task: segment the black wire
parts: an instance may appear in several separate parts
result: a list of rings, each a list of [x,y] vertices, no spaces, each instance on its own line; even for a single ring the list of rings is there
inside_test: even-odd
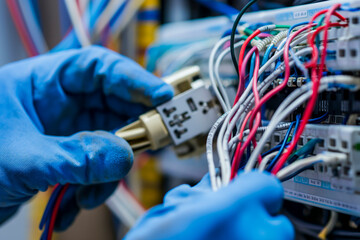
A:
[[[311,223],[307,222],[294,215],[288,211],[284,210],[285,214],[295,226],[295,227],[299,232],[303,232],[303,230],[307,230],[306,233],[310,235],[309,231],[315,231],[313,232],[319,233],[323,228],[324,227],[313,223]],[[358,231],[354,230],[349,230],[335,229],[328,235],[338,238],[345,238],[358,239],[360,238],[360,234]]]
[[[234,45],[235,41],[235,36],[236,30],[241,18],[248,8],[252,6],[258,0],[252,0],[246,4],[241,10],[237,16],[237,17],[233,25],[231,34],[230,43],[231,56],[233,64],[238,75],[239,75],[238,64],[235,53],[235,49]]]

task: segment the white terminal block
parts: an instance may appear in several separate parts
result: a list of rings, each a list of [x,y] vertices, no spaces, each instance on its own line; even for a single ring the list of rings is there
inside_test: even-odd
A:
[[[289,180],[282,183],[284,188],[285,198],[294,201],[307,204],[318,207],[357,216],[360,216],[360,126],[307,124],[305,129],[298,143],[298,147],[302,147],[312,139],[316,138],[324,140],[317,144],[314,150],[314,154],[324,154],[324,150],[333,157],[337,156],[336,160],[316,164],[313,169],[306,170]],[[271,147],[277,145],[286,134],[286,130],[273,134],[270,143]]]
[[[314,154],[319,154],[325,151],[344,153],[347,155],[347,159],[339,161],[338,176],[334,176],[331,167],[326,169],[322,167],[322,164],[317,164],[314,171],[306,171],[300,175],[304,174],[311,177],[313,179],[326,179],[331,182],[340,181],[346,178],[347,186],[343,188],[344,191],[360,192],[360,126],[332,125],[323,125],[307,124],[305,129],[298,143],[299,147],[303,146],[312,139],[322,139],[321,143],[317,144],[314,150]],[[276,145],[285,137],[286,130],[274,134],[270,141],[271,148]]]

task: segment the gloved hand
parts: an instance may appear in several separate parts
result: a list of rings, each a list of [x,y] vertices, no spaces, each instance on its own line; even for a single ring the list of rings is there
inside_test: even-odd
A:
[[[205,239],[232,239],[253,240],[263,239],[289,240],[294,238],[294,232],[291,222],[284,216],[280,215],[276,215],[280,209],[282,204],[283,192],[282,186],[278,180],[266,173],[252,172],[241,174],[232,182],[228,186],[223,188],[216,192],[211,191],[210,179],[207,174],[200,183],[193,187],[186,185],[182,185],[174,189],[167,194],[164,199],[164,203],[149,210],[131,230],[125,238],[125,240],[158,239],[194,239],[198,240]]]
[[[72,222],[80,208],[92,208],[101,204],[116,189],[117,181],[125,176],[131,167],[133,159],[132,150],[126,141],[108,132],[95,130],[111,130],[119,127],[130,118],[137,116],[149,108],[169,99],[174,95],[171,87],[130,60],[114,52],[98,47],[91,47],[83,49],[66,51],[42,56],[10,64],[0,68],[0,116],[1,121],[0,156],[0,224],[15,213],[21,204],[28,200],[39,191],[46,191],[50,185],[71,183],[61,205],[56,223],[56,229],[64,229]]]

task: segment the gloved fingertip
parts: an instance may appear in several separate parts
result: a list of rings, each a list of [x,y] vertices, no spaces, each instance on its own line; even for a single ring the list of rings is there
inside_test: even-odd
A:
[[[117,182],[112,182],[110,183],[102,184],[98,184],[86,186],[80,186],[76,194],[77,200],[77,201],[80,207],[86,209],[92,209],[99,206],[105,202],[108,197],[110,197],[117,187],[119,183]]]
[[[63,170],[57,177],[57,182],[78,184],[85,185],[118,181],[121,179],[128,173],[132,166],[133,162],[133,152],[129,144],[123,139],[111,133],[103,131],[96,131],[94,132],[80,132],[69,137],[58,138],[59,154],[58,153],[60,159],[57,164],[61,166],[59,168]],[[55,167],[51,165],[50,167]]]
[[[152,94],[152,105],[155,106],[156,106],[169,100],[174,96],[174,90],[172,86],[168,84],[164,83]]]

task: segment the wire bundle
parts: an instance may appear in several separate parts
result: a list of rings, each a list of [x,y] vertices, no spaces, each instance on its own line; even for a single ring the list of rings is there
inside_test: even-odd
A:
[[[64,185],[56,184],[54,187],[52,194],[50,198],[46,207],[39,226],[40,230],[44,229],[44,230],[41,236],[41,240],[51,240],[53,231],[55,224],[56,218],[60,205],[65,193],[69,186],[69,184]]]
[[[344,88],[354,91],[360,90],[360,79],[354,76],[336,75],[322,76],[327,71],[325,63],[326,60],[329,30],[333,28],[342,28],[348,26],[347,20],[335,10],[339,10],[342,4],[335,4],[331,8],[320,11],[313,16],[309,22],[303,22],[292,26],[274,25],[262,26],[254,31],[244,31],[248,26],[240,28],[239,34],[235,34],[242,15],[256,0],[249,2],[239,14],[233,26],[229,47],[224,47],[229,38],[223,38],[214,46],[209,62],[209,75],[216,95],[225,112],[212,127],[207,138],[206,149],[211,184],[214,191],[227,185],[243,169],[246,173],[257,167],[260,171],[268,171],[275,175],[282,181],[288,180],[317,164],[333,165],[345,162],[347,158],[346,154],[326,151],[316,155],[313,154],[316,145],[323,140],[317,139],[312,139],[304,146],[296,150],[298,143],[307,123],[320,123],[328,118],[328,113],[314,119],[310,119],[316,103],[318,94],[325,91]],[[228,97],[225,93],[219,73],[221,62],[230,51],[232,59],[239,77],[239,82],[234,104],[229,108]],[[269,122],[264,121],[262,109],[266,103],[288,86],[291,74],[298,75],[297,69],[301,71],[302,77],[308,81],[293,91],[284,99],[276,110]],[[282,131],[287,129],[284,139],[271,149],[265,152],[263,150],[275,131]],[[337,214],[333,211],[328,223],[319,234],[319,238],[324,239],[334,229],[337,219]],[[291,114],[306,102],[308,102],[302,115],[298,114],[295,121],[289,123],[283,122]],[[219,172],[216,168],[214,150],[218,152]],[[235,49],[241,47],[238,62],[235,56]],[[217,59],[214,58],[222,45],[224,50],[219,54]],[[329,21],[336,17],[338,21]],[[320,33],[324,33],[320,42]],[[251,50],[247,47],[251,44]],[[319,21],[315,22],[320,17]]]
[[[111,39],[117,39],[121,33],[128,24],[142,4],[145,0],[103,0],[95,2],[87,0],[65,0],[65,6],[71,21],[74,32],[81,46],[85,47],[94,43],[108,46]],[[31,57],[48,52],[48,47],[43,34],[38,11],[38,7],[33,0],[6,0],[8,8],[25,49],[29,57]]]
[[[326,119],[327,114],[317,119],[310,120],[317,99],[318,93],[340,86],[355,90],[359,85],[354,77],[339,75],[323,77],[323,72],[327,70],[325,64],[329,29],[334,28],[347,27],[347,20],[336,11],[341,5],[336,3],[333,7],[320,11],[314,15],[310,21],[297,24],[293,26],[279,25],[264,25],[253,31],[243,31],[244,27],[241,27],[241,34],[235,34],[240,17],[234,24],[233,34],[230,38],[230,46],[225,48],[225,43],[229,42],[229,37],[225,37],[218,42],[213,49],[209,62],[209,76],[219,100],[226,113],[215,123],[208,136],[207,143],[207,155],[210,175],[213,191],[225,186],[237,175],[239,170],[251,171],[254,167],[264,171],[271,171],[274,175],[278,174],[283,179],[316,163],[325,161],[323,155],[312,158],[294,161],[305,157],[308,153],[295,157],[291,157],[308,122],[318,123]],[[233,106],[229,107],[228,100],[222,85],[219,73],[219,69],[222,59],[230,51],[239,74],[239,82],[237,92]],[[301,74],[308,82],[291,92],[279,106],[266,126],[260,126],[264,123],[262,109],[267,102],[286,88],[292,73],[297,74],[296,70],[300,70]],[[270,152],[263,153],[263,149],[275,131],[283,130],[289,127],[284,140]],[[296,117],[296,121],[289,124],[284,129],[284,120],[306,101],[308,101],[303,114]],[[214,144],[215,138],[220,171],[217,171],[214,156]],[[235,49],[241,47],[238,62],[233,56]],[[316,47],[315,40],[323,32],[321,44]],[[223,45],[223,50],[215,60],[215,55]],[[333,22],[329,20],[333,15],[340,21]],[[330,156],[332,162],[340,159],[335,156]],[[321,17],[318,23],[314,21]],[[280,76],[281,82],[276,81]],[[234,40],[240,40],[237,44]]]
[[[43,35],[41,30],[40,21],[36,12],[36,6],[33,5],[33,1],[29,0],[6,0],[7,5],[12,18],[21,40],[29,57],[33,57],[48,51],[46,42]]]

